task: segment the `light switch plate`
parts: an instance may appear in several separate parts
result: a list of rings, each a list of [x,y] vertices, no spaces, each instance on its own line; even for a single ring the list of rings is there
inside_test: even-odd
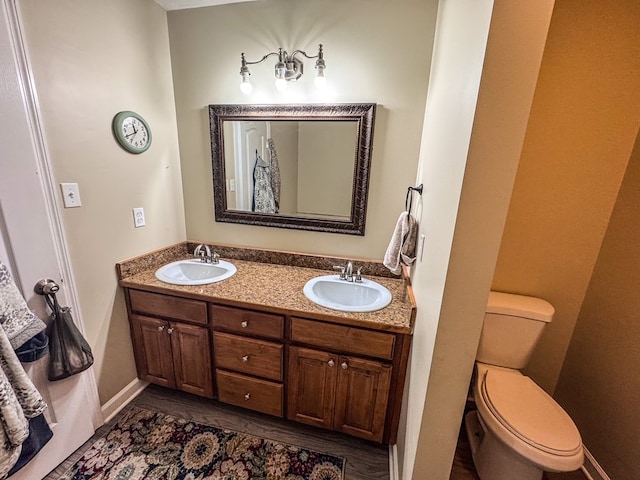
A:
[[[60,183],[65,208],[73,208],[81,206],[81,200],[79,192],[79,188],[77,183]]]

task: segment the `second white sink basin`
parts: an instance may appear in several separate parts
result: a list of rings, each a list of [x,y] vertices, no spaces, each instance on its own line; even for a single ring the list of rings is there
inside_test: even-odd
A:
[[[216,264],[206,263],[202,262],[198,259],[190,259],[170,263],[158,269],[155,273],[156,278],[166,283],[181,285],[202,285],[222,281],[234,275],[237,270],[235,266],[229,262],[221,260]]]
[[[392,301],[392,296],[388,289],[376,282],[364,278],[361,283],[340,280],[339,275],[328,275],[313,278],[306,283],[303,290],[305,296],[315,303],[324,307],[345,312],[369,312],[379,310],[386,307]]]

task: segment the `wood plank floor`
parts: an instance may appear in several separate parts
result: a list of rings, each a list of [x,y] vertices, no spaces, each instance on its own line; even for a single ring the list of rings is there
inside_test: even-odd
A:
[[[169,414],[199,422],[250,434],[281,442],[295,445],[346,458],[345,480],[390,480],[387,447],[344,435],[298,424],[281,419],[249,411],[184,393],[150,385],[119,414],[108,424],[100,428],[94,436],[57,468],[47,476],[45,480],[55,480],[73,465],[98,437],[103,435],[124,413],[128,409],[134,406]],[[469,444],[463,427],[461,428],[450,480],[479,480],[474,468]],[[586,480],[585,476],[579,471],[560,474],[545,474],[544,480]],[[416,474],[416,480],[427,480],[421,478]]]
[[[344,480],[389,480],[388,447],[344,435],[298,424],[281,419],[249,411],[184,393],[150,385],[106,426],[101,427],[91,439],[57,468],[47,476],[46,480],[55,480],[75,463],[94,441],[105,433],[120,417],[128,409],[135,406],[203,423],[246,433],[281,442],[311,449],[345,458],[346,462]]]

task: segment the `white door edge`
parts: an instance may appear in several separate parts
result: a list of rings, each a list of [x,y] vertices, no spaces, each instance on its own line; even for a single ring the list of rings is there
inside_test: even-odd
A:
[[[60,207],[55,194],[55,183],[49,155],[43,130],[37,94],[30,67],[27,49],[24,41],[19,14],[15,0],[2,0],[9,32],[12,42],[11,47],[14,54],[24,106],[28,116],[28,121],[36,159],[38,164],[43,195],[45,199],[48,219],[51,227],[53,241],[61,276],[65,281],[64,296],[65,304],[70,305],[74,313],[74,320],[81,332],[86,335],[75,282],[60,213]],[[89,369],[80,376],[82,385],[91,404],[87,406],[91,410],[94,430],[104,424],[100,404],[95,377],[93,369]],[[24,292],[33,289],[33,285],[21,284]]]

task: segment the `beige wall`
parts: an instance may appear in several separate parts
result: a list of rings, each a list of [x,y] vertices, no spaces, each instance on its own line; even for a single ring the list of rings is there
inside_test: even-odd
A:
[[[548,391],[553,393],[566,352],[638,129],[640,97],[640,29],[640,4],[635,0],[604,2],[597,0],[558,0],[555,6],[526,138],[514,189],[493,284],[495,290],[540,296],[551,302],[557,309],[553,321],[546,329],[526,372]]]
[[[428,108],[418,179],[426,185],[421,214],[421,231],[427,235],[424,260],[416,266],[413,279],[418,309],[412,352],[407,414],[403,479],[446,480],[449,475],[490,286],[516,170],[520,155],[554,1],[497,0],[484,2],[441,2],[432,75],[427,105],[439,105],[442,110]],[[411,435],[418,427],[417,440]],[[482,43],[487,41],[485,58]],[[476,45],[473,53],[468,45]]]
[[[637,289],[640,283],[640,140],[638,136],[594,270],[558,382],[556,396],[576,422],[590,451],[611,478],[640,478],[640,465],[634,460],[637,456],[640,433],[640,368],[640,323],[637,318],[640,307],[640,296]]]
[[[117,261],[185,239],[183,206],[167,27],[166,12],[151,0],[133,2],[126,0],[79,0],[57,1],[19,0],[18,4],[34,76],[46,139],[56,182],[78,182],[83,207],[63,210],[62,217],[88,339],[96,357],[94,366],[100,397],[103,403],[136,378],[136,374],[122,293],[117,285],[114,265]],[[111,130],[111,120],[120,110],[135,110],[149,122],[153,136],[153,143],[148,151],[137,156],[127,153],[115,143]],[[133,229],[132,207],[145,207],[147,227]]]
[[[187,234],[190,239],[325,254],[381,259],[403,205],[406,188],[414,182],[424,110],[437,1],[335,0],[270,0],[170,12],[168,16],[184,185]],[[319,103],[378,102],[365,237],[329,234],[214,222],[209,131],[206,105],[218,103]],[[239,91],[240,52],[245,52],[248,60],[255,60],[281,46],[287,50],[302,49],[314,54],[320,42],[324,45],[328,88],[318,94],[313,85],[313,61],[306,61],[306,74],[283,95],[274,89],[273,60],[251,67],[253,92],[249,97]]]
[[[358,135],[356,122],[300,122],[299,130],[298,181],[298,206],[297,211],[311,214],[350,218],[353,189],[354,164],[357,142],[353,142]]]

